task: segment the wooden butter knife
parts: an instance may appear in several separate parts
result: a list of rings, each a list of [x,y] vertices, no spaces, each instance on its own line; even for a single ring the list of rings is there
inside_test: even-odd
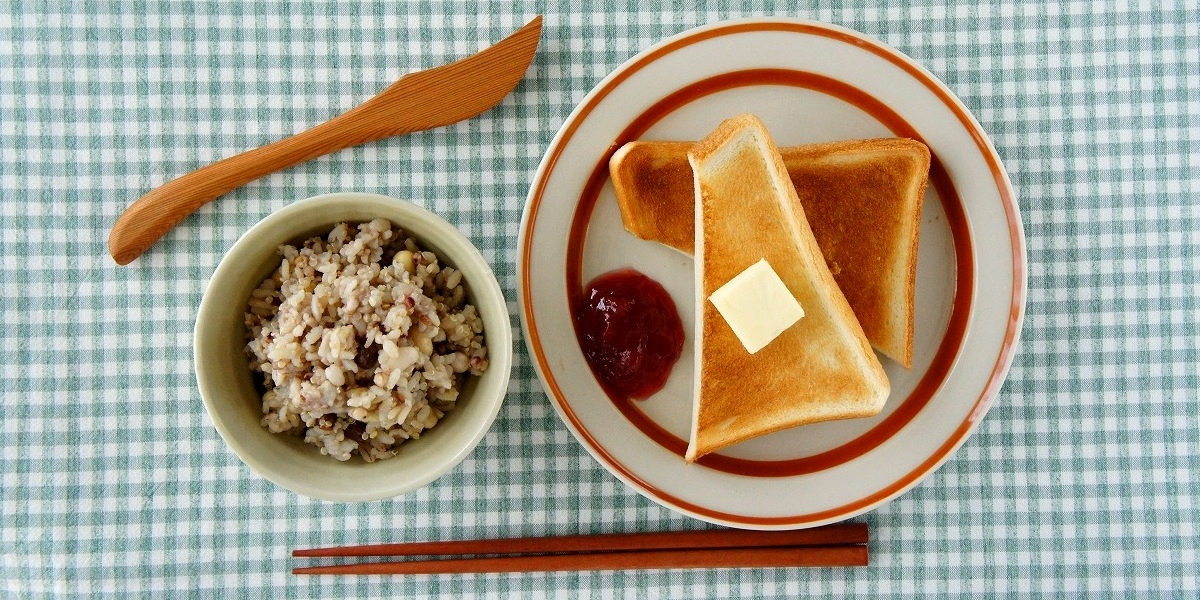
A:
[[[291,137],[222,160],[177,178],[153,190],[132,203],[116,221],[109,235],[109,251],[118,264],[125,265],[139,256],[185,217],[216,198],[255,179],[311,159],[356,145],[397,135],[444,126],[476,116],[499,103],[520,81],[532,60],[540,38],[542,19],[539,15],[513,34],[477,54],[436,68],[409,73],[364,103],[326,122]]]

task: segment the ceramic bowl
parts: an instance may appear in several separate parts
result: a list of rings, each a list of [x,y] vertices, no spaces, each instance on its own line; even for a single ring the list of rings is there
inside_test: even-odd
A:
[[[512,361],[512,333],[507,304],[493,272],[479,251],[451,223],[412,203],[383,196],[359,193],[332,193],[296,202],[266,217],[245,233],[228,251],[213,274],[203,298],[195,326],[194,361],[199,390],[215,427],[233,452],[254,471],[274,483],[305,496],[332,501],[365,501],[394,497],[419,488],[454,468],[474,449],[494,421],[507,391]],[[260,424],[263,402],[247,360],[244,318],[249,295],[279,264],[278,246],[326,234],[339,222],[367,222],[376,218],[385,218],[416,239],[420,246],[437,254],[442,265],[461,270],[469,299],[481,315],[490,366],[481,376],[468,376],[455,408],[418,438],[401,444],[397,456],[369,463],[355,455],[348,461],[339,461],[293,435],[272,433]]]

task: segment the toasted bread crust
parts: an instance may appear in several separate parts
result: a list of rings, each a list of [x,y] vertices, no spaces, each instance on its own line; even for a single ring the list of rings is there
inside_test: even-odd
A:
[[[919,226],[930,161],[929,148],[915,140],[892,138],[833,142],[783,148],[779,150],[800,203],[830,269],[872,344],[886,355],[911,369],[914,332],[916,261]],[[626,229],[638,237],[663,243],[689,255],[695,246],[694,197],[690,187],[692,174],[685,155],[692,142],[637,141],[624,145],[610,160],[610,173]]]
[[[696,387],[691,441],[685,459],[690,460],[748,439],[806,423],[874,415],[881,410],[891,387],[854,314],[831,275],[787,175],[783,160],[763,125],[754,116],[744,115],[728,120],[688,152],[696,191],[696,276],[697,280]],[[806,316],[754,355],[747,352],[707,296],[750,265],[765,257],[806,311]]]

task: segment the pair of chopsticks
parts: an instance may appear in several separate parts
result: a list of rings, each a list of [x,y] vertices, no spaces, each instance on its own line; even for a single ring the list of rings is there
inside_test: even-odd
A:
[[[586,535],[534,538],[405,543],[294,550],[293,557],[384,557],[441,556],[446,558],[301,567],[293,568],[293,574],[323,575],[442,574],[714,568],[811,567],[864,566],[868,564],[868,528],[866,524],[838,524],[811,529],[788,531],[715,530],[648,533]]]

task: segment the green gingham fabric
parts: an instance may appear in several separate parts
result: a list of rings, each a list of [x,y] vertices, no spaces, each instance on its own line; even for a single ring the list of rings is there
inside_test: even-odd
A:
[[[1197,597],[1200,506],[1200,278],[1200,5],[1197,1],[849,2],[832,9],[813,2],[492,2],[381,2],[370,0],[4,1],[0,15],[0,596],[479,598],[840,597]],[[947,83],[990,133],[1017,189],[1028,246],[1029,294],[1023,339],[1007,382],[980,429],[942,468],[906,495],[858,519],[873,526],[869,568],[666,571],[451,576],[306,578],[289,575],[291,548],[361,543],[706,528],[641,497],[600,468],[560,423],[536,378],[521,339],[505,407],[480,445],[458,468],[419,491],[388,501],[341,505],[302,498],[253,475],[223,444],[203,409],[191,367],[191,327],[207,281],[225,250],[257,220],[296,199],[334,190],[361,190],[411,199],[456,223],[494,266],[516,319],[515,241],[528,185],[549,140],[582,95],[621,62],[667,35],[717,20],[754,15],[795,16],[840,24],[876,37],[913,57]],[[117,267],[106,253],[107,230],[130,201],[173,176],[316,124],[373,94],[407,70],[441,65],[499,39],[536,14],[546,15],[541,46],[528,76],[498,108],[470,121],[344,151],[259,180],[200,210],[129,267]]]

